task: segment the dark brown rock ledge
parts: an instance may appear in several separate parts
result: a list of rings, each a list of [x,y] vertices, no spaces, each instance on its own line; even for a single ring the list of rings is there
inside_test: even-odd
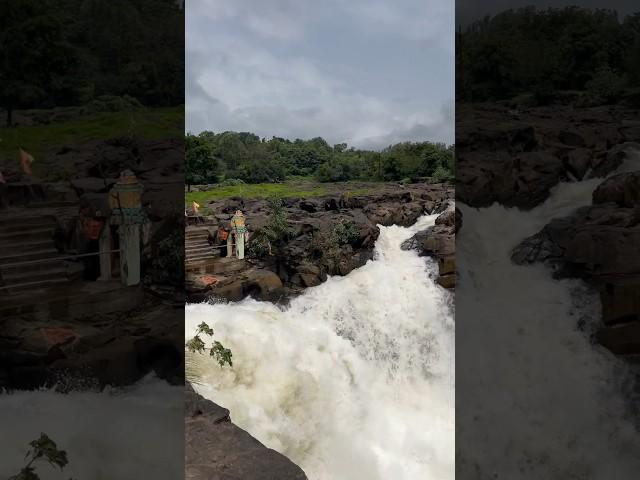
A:
[[[185,479],[190,480],[306,480],[307,478],[303,470],[281,454],[266,447],[248,433],[231,422],[228,410],[204,398],[187,385],[185,395]]]

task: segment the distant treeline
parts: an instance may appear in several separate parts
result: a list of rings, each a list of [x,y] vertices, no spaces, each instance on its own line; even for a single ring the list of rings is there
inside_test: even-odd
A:
[[[47,108],[59,106],[81,105],[103,96],[127,96],[147,106],[171,106],[184,103],[184,15],[175,0],[3,0],[0,4],[0,107],[8,111],[20,108]]]
[[[640,12],[621,19],[614,10],[592,10],[575,7],[541,10],[528,7],[516,10],[510,10],[474,23],[459,32],[456,47],[457,99],[468,101],[486,101],[508,99],[521,95],[520,101],[542,104],[565,99],[591,104],[615,102],[625,100],[637,103],[640,96]]]
[[[297,139],[293,141],[277,137],[267,140],[251,133],[226,132],[217,134],[205,131],[197,135],[186,134],[186,180],[189,185],[214,183],[237,180],[249,183],[278,182],[292,176],[314,177],[321,182],[332,182],[354,180],[378,180],[382,181],[431,179],[441,181],[451,179],[454,173],[454,147],[441,143],[422,142],[416,143],[408,142],[395,144],[379,152],[349,147],[344,143],[331,146],[323,139],[319,137],[308,140]]]

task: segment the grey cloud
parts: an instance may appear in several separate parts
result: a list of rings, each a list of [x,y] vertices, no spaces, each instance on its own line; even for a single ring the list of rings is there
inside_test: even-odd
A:
[[[397,12],[387,18],[373,8],[389,2],[355,0],[351,3],[332,0],[325,2],[276,0],[270,3],[245,0],[206,0],[187,5],[186,128],[190,132],[235,130],[252,131],[263,137],[309,138],[322,135],[331,143],[346,142],[355,146],[386,146],[386,142],[413,140],[453,141],[453,56],[452,51],[453,11],[448,0],[404,0],[396,2]],[[425,17],[424,6],[439,6],[440,10],[433,8],[431,20]],[[366,16],[362,10],[368,3],[374,12]],[[439,15],[443,21],[432,20]],[[332,43],[338,37],[340,44]]]

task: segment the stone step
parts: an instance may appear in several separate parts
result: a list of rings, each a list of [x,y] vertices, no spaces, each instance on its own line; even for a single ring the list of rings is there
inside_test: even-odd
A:
[[[44,209],[53,208],[77,207],[78,203],[77,202],[60,200],[58,201],[30,202],[26,207],[31,209],[40,208]]]
[[[184,244],[187,245],[200,245],[204,243],[208,243],[208,238],[206,237],[199,237],[195,238],[189,238],[185,239]]]
[[[5,231],[0,228],[0,245],[9,245],[13,243],[20,243],[42,239],[47,239],[51,240],[54,231],[53,227],[40,227],[31,229],[15,231]]]
[[[51,269],[64,267],[64,260],[61,258],[52,257],[54,258],[49,258],[36,262],[23,264],[21,263],[12,266],[0,265],[0,271],[3,276],[10,275],[16,272],[26,272],[35,273]]]
[[[15,293],[27,290],[37,290],[47,288],[56,285],[63,284],[70,281],[66,278],[54,278],[45,280],[31,281],[21,283],[9,284],[4,286],[0,286],[0,292],[9,293]]]
[[[190,255],[186,255],[186,262],[189,262],[201,260],[210,258],[214,258],[214,256],[212,252],[207,252],[205,253],[198,253]]]
[[[11,246],[11,251],[17,254],[24,254],[47,249],[52,247],[53,243],[51,239],[39,239],[20,243],[16,243]],[[2,255],[1,251],[0,255]]]
[[[33,261],[54,258],[60,256],[59,252],[54,247],[51,247],[23,253],[0,253],[0,266]]]
[[[185,251],[188,255],[188,253],[209,252],[213,251],[213,247],[208,244],[201,244],[197,245],[185,247]]]
[[[199,237],[204,236],[204,237],[208,236],[209,232],[209,229],[205,228],[201,228],[203,229],[191,230],[186,230],[185,233],[185,238]]]
[[[60,261],[60,266],[49,266],[48,268],[39,270],[32,271],[24,269],[14,270],[2,275],[2,278],[6,285],[10,285],[61,278],[67,278],[67,271]]]
[[[55,227],[55,221],[50,221],[42,220],[38,223],[34,222],[34,223],[11,225],[12,224],[0,225],[0,232],[5,234],[16,233],[22,233],[20,232],[29,233],[35,231],[46,229],[53,231]]]
[[[213,265],[213,273],[218,274],[225,274],[234,273],[242,270],[246,268],[247,264],[244,260],[240,260],[236,258],[232,257],[225,257],[217,259]]]
[[[26,216],[22,214],[20,215],[0,216],[0,231],[5,231],[6,228],[13,227],[30,227],[34,225],[39,225],[43,224],[50,225],[55,225],[55,217],[52,215],[32,215]]]

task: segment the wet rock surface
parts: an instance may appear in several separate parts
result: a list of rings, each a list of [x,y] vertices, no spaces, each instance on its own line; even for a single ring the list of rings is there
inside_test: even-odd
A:
[[[603,177],[615,170],[640,141],[640,129],[637,110],[616,106],[585,108],[575,108],[567,106],[541,107],[515,111],[506,107],[493,105],[464,105],[458,107],[457,141],[456,194],[459,201],[474,207],[485,207],[497,202],[506,206],[531,209],[547,198],[552,187],[564,180]]]
[[[438,261],[438,276],[437,281],[443,287],[451,289],[455,288],[455,244],[456,222],[456,211],[452,202],[435,220],[435,225],[428,228],[418,233],[406,241],[402,245],[402,249],[416,249],[421,255],[433,257]]]
[[[546,262],[554,265],[556,277],[579,277],[595,284],[600,291],[603,326],[596,339],[616,354],[640,354],[640,252],[640,172],[630,172],[612,176],[599,185],[594,192],[592,205],[581,207],[567,217],[554,219],[539,232],[520,243],[512,252],[512,260],[519,265],[537,262]]]
[[[185,473],[188,480],[307,480],[303,470],[281,454],[266,447],[248,433],[232,423],[228,410],[204,398],[194,391],[191,386],[187,384],[185,396]]]
[[[471,105],[458,105],[456,194],[458,200],[472,207],[486,207],[496,202],[505,206],[532,209],[547,199],[552,188],[560,182],[604,178],[594,192],[592,204],[578,208],[567,217],[553,219],[538,233],[522,241],[512,252],[512,261],[518,264],[545,262],[553,266],[555,278],[576,277],[584,279],[600,291],[603,325],[594,338],[609,349],[619,355],[636,355],[640,353],[640,307],[635,299],[640,292],[640,172],[622,173],[606,178],[626,161],[640,153],[640,113],[637,109],[616,105],[582,108],[558,105],[515,110],[501,104]]]
[[[180,307],[163,304],[155,297],[147,298],[138,312],[96,314],[90,302],[86,305],[87,313],[54,322],[27,318],[23,315],[4,316],[0,322],[0,387],[11,389],[30,389],[50,387],[63,391],[82,389],[100,389],[106,385],[120,386],[134,383],[149,373],[153,373],[173,384],[182,384],[184,376],[184,349],[180,319]]]
[[[443,184],[413,184],[404,186],[379,185],[373,193],[353,195],[340,191],[328,196],[286,199],[284,205],[291,230],[291,237],[273,246],[273,254],[254,259],[248,254],[240,268],[227,274],[221,266],[223,259],[218,259],[194,273],[187,275],[187,292],[189,300],[195,302],[213,298],[236,301],[248,296],[269,301],[283,301],[325,281],[328,275],[346,275],[353,270],[362,266],[373,256],[373,250],[379,234],[378,224],[386,226],[393,225],[410,226],[422,215],[441,212],[454,200],[454,186]],[[231,214],[237,209],[243,210],[250,236],[265,226],[268,220],[267,200],[249,200],[238,198],[230,198],[206,204],[209,213],[207,229],[214,232],[218,225],[226,225]],[[209,273],[217,277],[216,284],[204,285],[198,281],[198,276]],[[453,232],[449,244],[453,246]]]

